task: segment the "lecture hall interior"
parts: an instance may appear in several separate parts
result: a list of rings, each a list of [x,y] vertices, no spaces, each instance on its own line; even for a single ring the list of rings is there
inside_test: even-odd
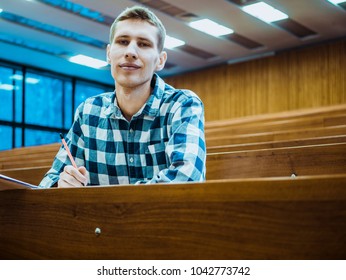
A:
[[[115,87],[106,53],[110,28],[114,20],[125,8],[139,5],[150,9],[160,18],[167,32],[164,48],[168,57],[164,69],[156,73],[167,83],[176,88],[193,90],[204,103],[206,155],[206,181],[166,184],[93,186],[76,188],[22,189],[3,187],[9,182],[0,178],[0,259],[37,259],[218,260],[341,260],[346,258],[346,1],[340,0],[115,0],[1,0],[0,9],[0,174],[37,186],[50,168],[61,145],[60,133],[66,135],[71,127],[77,107],[88,98],[107,92],[113,92]]]

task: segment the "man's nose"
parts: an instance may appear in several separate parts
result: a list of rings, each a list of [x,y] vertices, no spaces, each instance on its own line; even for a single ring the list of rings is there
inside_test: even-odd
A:
[[[136,44],[133,42],[132,42],[127,46],[125,54],[126,58],[138,59],[137,58],[137,54],[138,56],[137,51]]]

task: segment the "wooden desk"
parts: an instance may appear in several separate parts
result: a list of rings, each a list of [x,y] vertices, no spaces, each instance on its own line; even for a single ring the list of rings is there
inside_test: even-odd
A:
[[[12,190],[0,192],[0,258],[5,259],[346,259],[346,175],[306,177],[291,179],[276,178],[214,181],[203,183],[139,186],[103,187],[33,190]],[[97,236],[94,231],[99,227],[102,233]]]
[[[294,174],[298,176],[310,176],[319,175],[338,174],[345,173],[346,169],[346,142],[341,143],[288,147],[266,149],[216,153],[207,153],[206,170],[206,174],[207,180],[226,179],[250,178],[267,177],[279,177],[290,176]]]

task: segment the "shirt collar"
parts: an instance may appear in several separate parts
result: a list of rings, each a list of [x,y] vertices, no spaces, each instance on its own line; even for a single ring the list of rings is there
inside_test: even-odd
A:
[[[106,100],[108,101],[105,106],[104,113],[105,116],[111,118],[122,118],[122,114],[120,109],[117,104],[116,96],[116,92],[114,91],[110,99]]]
[[[151,88],[152,86],[153,90],[143,110],[143,113],[149,116],[155,116],[160,107],[161,101],[162,98],[164,93],[165,87],[165,82],[155,73],[153,76],[151,83]]]

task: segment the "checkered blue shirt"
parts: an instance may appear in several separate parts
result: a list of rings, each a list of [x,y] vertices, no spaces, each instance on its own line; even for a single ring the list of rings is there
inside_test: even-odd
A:
[[[205,181],[205,175],[206,149],[204,133],[204,110],[202,102],[196,94],[188,90],[177,90],[166,83],[155,73],[152,82],[153,91],[147,102],[132,118],[130,122],[126,120],[117,104],[116,96],[114,92],[105,93],[88,99],[77,108],[73,124],[65,139],[78,166],[85,166],[89,172],[88,185],[138,184],[198,181]],[[51,168],[40,183],[40,188],[48,188],[54,185],[59,179],[59,175],[66,165],[71,164],[63,145],[58,152]]]

